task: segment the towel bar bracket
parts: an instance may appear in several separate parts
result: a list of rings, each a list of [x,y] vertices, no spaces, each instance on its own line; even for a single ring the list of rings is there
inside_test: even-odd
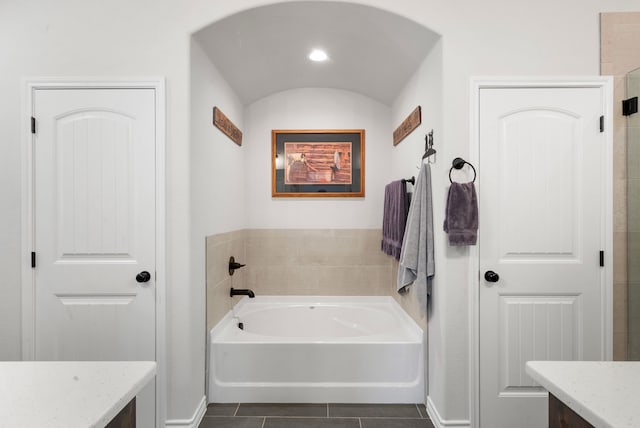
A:
[[[459,170],[459,169],[463,169],[462,168],[466,162],[465,160],[459,157],[456,157],[452,162],[452,167]]]
[[[472,182],[476,182],[475,181],[477,175],[476,170],[473,165],[462,158],[458,157],[456,157],[452,162],[452,166],[449,172],[449,178],[451,183],[453,183],[453,181],[451,177],[451,172],[455,169],[459,170],[463,168],[465,164],[469,165],[472,168],[474,175]]]
[[[402,179],[403,182],[413,184],[411,185],[415,185],[415,176],[410,177],[412,178],[406,179]]]

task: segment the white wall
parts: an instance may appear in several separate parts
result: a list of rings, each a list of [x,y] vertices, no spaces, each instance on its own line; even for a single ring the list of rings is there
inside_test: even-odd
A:
[[[21,76],[136,76],[161,75],[167,78],[167,248],[168,280],[167,289],[168,416],[171,420],[192,418],[202,394],[203,369],[199,353],[202,347],[202,284],[191,283],[190,260],[190,205],[189,78],[190,34],[223,17],[247,8],[268,4],[269,0],[221,1],[193,0],[112,0],[108,2],[30,0],[3,0],[0,4],[0,198],[0,273],[0,359],[20,358],[20,265],[27,259],[20,249],[21,126],[26,126],[21,110]],[[442,130],[436,134],[439,166],[456,156],[467,156],[469,149],[469,77],[476,75],[595,75],[599,73],[599,12],[639,10],[638,0],[548,0],[517,2],[509,0],[461,1],[437,0],[358,0],[354,2],[391,11],[415,20],[442,35]],[[447,283],[438,289],[439,303],[432,314],[440,320],[445,345],[438,357],[447,363],[446,373],[467,369],[469,325],[464,312],[468,304],[469,260],[467,253],[447,250],[442,263],[435,268]],[[438,399],[438,410],[446,421],[469,418],[468,384],[442,381],[449,384]],[[367,162],[367,175],[379,173]],[[260,222],[257,217],[248,223],[257,228]],[[352,227],[355,221],[352,217],[344,227]],[[368,218],[367,225],[375,224],[374,218]]]
[[[205,53],[198,42],[194,38],[191,50],[191,105],[190,109],[191,131],[191,187],[192,203],[192,220],[193,236],[201,240],[203,245],[205,236],[241,229],[245,227],[245,217],[244,195],[245,182],[244,159],[247,145],[245,137],[242,147],[237,145],[212,124],[213,107],[216,106],[239,128],[244,131],[243,106],[237,95],[220,74],[218,70]]]
[[[192,39],[191,45],[190,94],[190,124],[191,135],[190,139],[191,247],[191,285],[194,293],[200,294],[199,303],[192,308],[192,317],[200,327],[184,333],[194,336],[192,340],[194,344],[192,360],[195,366],[202,369],[202,378],[196,377],[195,385],[200,386],[201,395],[204,395],[205,378],[204,373],[206,349],[206,236],[238,230],[244,228],[244,202],[243,191],[245,183],[243,169],[244,148],[237,145],[213,125],[213,107],[217,106],[236,126],[243,130],[243,107],[238,97],[206,55],[197,40]]]
[[[419,104],[422,109],[422,124],[392,150],[390,156],[394,176],[417,176],[425,149],[425,135],[433,128],[435,156],[430,157],[432,185],[432,198],[434,209],[434,254],[436,270],[432,286],[432,304],[428,316],[426,340],[428,344],[428,351],[425,355],[425,365],[428,369],[427,392],[435,402],[441,403],[447,395],[448,388],[457,388],[468,383],[466,367],[447,364],[447,359],[441,356],[446,352],[448,335],[444,327],[444,319],[440,313],[442,289],[447,287],[447,271],[441,268],[446,262],[446,236],[442,229],[448,184],[448,173],[451,163],[447,147],[451,145],[442,135],[443,124],[442,65],[442,41],[438,41],[434,47],[402,90],[392,105],[392,124],[399,124]],[[419,313],[422,319],[427,317],[425,304],[418,297],[416,287],[410,287],[408,296],[394,296],[411,313]]]
[[[392,174],[388,157],[392,143],[390,119],[390,108],[374,100],[356,93],[333,89],[307,88],[276,93],[251,104],[245,111],[247,157],[245,166],[248,228],[328,228],[381,228],[384,191],[384,185],[389,181]],[[365,129],[365,198],[271,198],[271,129]]]

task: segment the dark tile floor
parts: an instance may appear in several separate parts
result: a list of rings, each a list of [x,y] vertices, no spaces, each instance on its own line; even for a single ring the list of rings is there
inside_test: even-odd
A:
[[[424,405],[404,404],[249,404],[215,404],[210,404],[198,428],[295,428],[299,427],[310,428],[435,428],[428,416]]]

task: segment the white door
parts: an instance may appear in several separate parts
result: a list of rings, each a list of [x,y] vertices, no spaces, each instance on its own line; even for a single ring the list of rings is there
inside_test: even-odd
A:
[[[35,360],[156,360],[155,345],[155,110],[153,89],[37,89],[34,98],[34,115],[37,124],[34,142],[35,270]],[[155,427],[155,385],[149,385],[137,399],[138,427]]]
[[[605,284],[599,255],[605,244],[605,134],[600,132],[600,116],[604,114],[604,90],[600,88],[484,88],[480,90],[480,227],[480,281],[479,285],[480,313],[480,428],[547,428],[547,394],[524,372],[527,360],[599,360],[604,359],[603,300]]]

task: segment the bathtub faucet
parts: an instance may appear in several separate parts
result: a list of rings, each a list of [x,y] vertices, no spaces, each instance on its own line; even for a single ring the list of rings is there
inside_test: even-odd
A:
[[[252,290],[248,289],[237,289],[231,288],[230,291],[230,297],[232,297],[238,295],[246,295],[250,297],[248,298],[254,298],[255,296],[254,292]]]

